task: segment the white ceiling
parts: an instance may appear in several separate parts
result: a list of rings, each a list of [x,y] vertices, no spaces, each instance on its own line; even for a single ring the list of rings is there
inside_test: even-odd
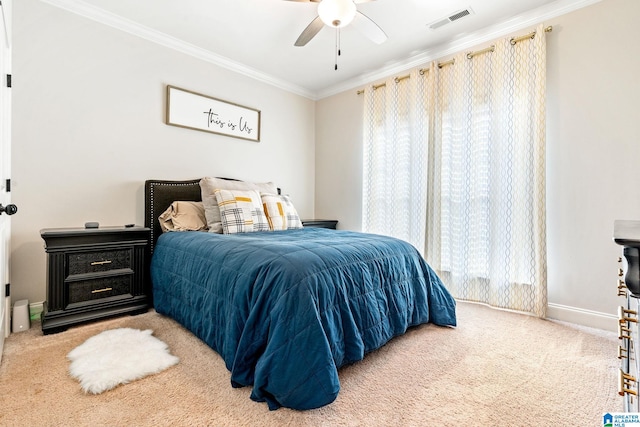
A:
[[[554,17],[600,0],[378,0],[357,4],[358,9],[378,24],[387,33],[388,41],[377,46],[351,26],[341,29],[341,56],[338,60],[338,71],[334,70],[335,30],[326,27],[304,47],[295,47],[294,43],[301,32],[317,15],[317,3],[276,0],[43,0],[42,1],[199,57],[313,99],[317,99],[386,75],[404,70]],[[433,30],[428,25],[468,7],[473,14]]]

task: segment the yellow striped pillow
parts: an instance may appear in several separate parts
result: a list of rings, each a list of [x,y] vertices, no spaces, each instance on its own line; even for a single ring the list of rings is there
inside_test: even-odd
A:
[[[262,231],[269,231],[270,227],[261,204],[260,194],[256,191],[252,190],[230,190],[216,189],[214,193],[219,207],[223,232],[225,234]]]
[[[282,230],[303,228],[300,218],[293,204],[288,196],[272,194],[261,193],[263,209],[265,213],[271,230]]]

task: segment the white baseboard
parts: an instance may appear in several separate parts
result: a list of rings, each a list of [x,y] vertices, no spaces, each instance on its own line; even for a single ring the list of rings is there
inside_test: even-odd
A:
[[[617,332],[617,315],[593,311],[564,305],[549,303],[547,311],[547,318],[556,320],[604,330],[608,331]],[[31,320],[39,320],[40,316],[44,309],[43,306],[44,302],[29,303]]]
[[[617,332],[617,315],[599,312],[564,305],[549,303],[547,311],[547,318],[576,324],[608,331]]]

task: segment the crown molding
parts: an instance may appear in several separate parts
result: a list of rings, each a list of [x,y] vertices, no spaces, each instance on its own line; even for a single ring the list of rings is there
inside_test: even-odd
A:
[[[40,0],[40,1],[130,34],[180,52],[262,82],[316,101],[316,96],[314,92],[267,74],[219,55],[140,24],[86,3],[80,0]]]
[[[453,40],[417,54],[405,60],[396,62],[389,66],[367,73],[320,91],[316,92],[316,101],[348,90],[352,90],[382,79],[394,74],[400,74],[412,69],[460,52],[483,43],[489,42],[514,32],[529,28],[543,22],[602,1],[603,0],[560,0],[514,17],[508,20]]]
[[[368,84],[394,74],[404,72],[411,69],[506,35],[602,1],[603,0],[559,0],[512,18],[506,21],[453,40],[390,65],[345,81],[337,85],[315,92],[270,75],[168,35],[94,6],[86,4],[81,0],[40,0],[40,1],[81,16],[202,60],[270,85],[315,101]]]

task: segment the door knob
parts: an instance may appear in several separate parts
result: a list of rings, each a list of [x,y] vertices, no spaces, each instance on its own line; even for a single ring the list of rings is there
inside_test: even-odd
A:
[[[17,206],[13,204],[8,204],[6,207],[1,204],[0,205],[0,214],[5,213],[8,215],[12,215],[16,213],[18,210]]]

